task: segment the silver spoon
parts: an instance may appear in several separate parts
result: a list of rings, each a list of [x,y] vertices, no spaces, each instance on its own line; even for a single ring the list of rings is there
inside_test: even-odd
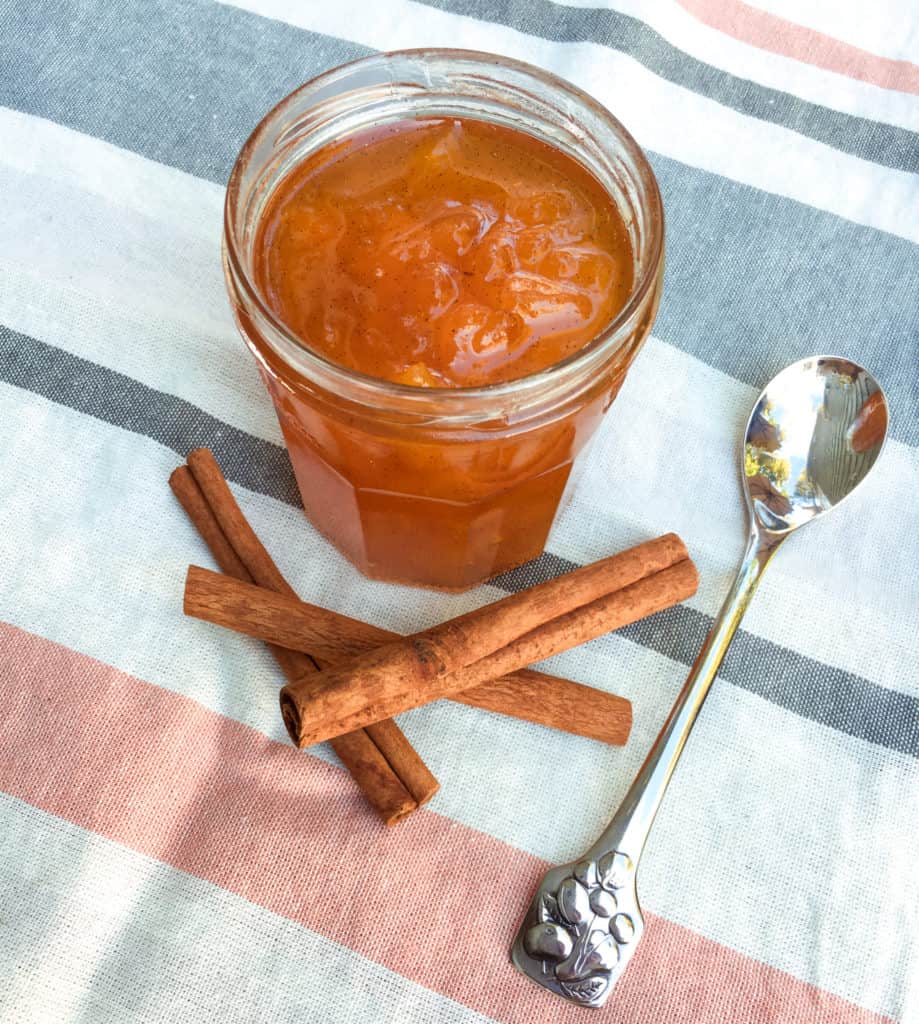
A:
[[[515,965],[537,983],[567,999],[584,1006],[602,1007],[629,962],[645,930],[636,890],[636,873],[643,848],[668,784],[696,718],[762,574],[776,550],[791,533],[838,505],[864,480],[883,448],[888,422],[886,398],[872,375],[850,360],[817,355],[791,365],[774,378],[759,397],[746,427],[742,464],[743,482],[750,523],[750,536],[737,576],[678,698],[650,752],[609,826],[581,860],[550,870],[539,887],[511,952]]]

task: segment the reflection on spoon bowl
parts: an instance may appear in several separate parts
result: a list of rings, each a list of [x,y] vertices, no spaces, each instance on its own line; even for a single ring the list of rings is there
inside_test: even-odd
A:
[[[746,429],[744,455],[744,484],[750,509],[762,528],[774,534],[785,533],[839,503],[859,483],[875,463],[886,435],[888,414],[884,395],[873,376],[848,360],[820,355],[789,366],[771,381],[754,408]]]

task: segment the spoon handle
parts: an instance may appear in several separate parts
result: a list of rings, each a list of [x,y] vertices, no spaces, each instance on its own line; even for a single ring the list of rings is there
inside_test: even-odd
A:
[[[614,817],[592,848],[589,854],[599,856],[613,849],[626,853],[636,866],[669,782],[698,714],[751,600],[764,570],[780,541],[774,534],[765,539],[755,527],[751,532],[738,572],[680,693],[658,736]]]
[[[602,1006],[629,961],[645,930],[637,897],[636,875],[639,859],[668,784],[703,703],[764,570],[783,537],[760,531],[754,523],[738,573],[670,714],[612,821],[579,862],[550,870],[537,892],[512,952],[515,964],[539,984],[580,1005]]]

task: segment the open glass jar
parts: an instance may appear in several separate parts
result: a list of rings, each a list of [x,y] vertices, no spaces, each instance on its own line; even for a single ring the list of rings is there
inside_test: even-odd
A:
[[[650,166],[634,140],[607,110],[571,85],[534,67],[483,53],[448,50],[416,50],[372,56],[330,71],[297,89],[266,116],[244,145],[230,177],[225,205],[224,266],[233,312],[273,399],[309,520],[368,577],[456,591],[470,587],[540,555],[571,476],[573,465],[611,403],[652,324],[659,300],[663,265],[663,215],[659,191]],[[406,119],[451,117],[485,120],[525,132],[567,153],[588,169],[618,204],[629,233],[634,259],[634,286],[626,305],[604,331],[569,358],[531,376],[481,387],[422,388],[375,379],[331,362],[284,326],[254,283],[253,252],[260,218],[280,180],[295,166],[322,147],[366,128]]]

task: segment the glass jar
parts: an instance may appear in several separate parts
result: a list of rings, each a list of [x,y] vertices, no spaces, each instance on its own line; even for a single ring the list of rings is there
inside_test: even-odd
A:
[[[239,328],[256,359],[275,406],[307,514],[313,525],[368,577],[455,591],[467,588],[540,555],[571,477],[572,467],[612,401],[653,322],[659,300],[663,265],[663,211],[653,171],[635,141],[612,115],[584,92],[537,68],[489,54],[449,50],[415,50],[367,57],[325,73],[290,94],[264,118],[244,145],[231,174],[226,197],[223,254],[228,291]],[[296,164],[325,145],[371,126],[418,117],[462,117],[490,121],[525,132],[566,152],[590,170],[616,201],[627,225],[634,256],[634,287],[626,306],[600,335],[569,358],[541,372],[504,383],[468,388],[421,388],[379,380],[330,362],[282,324],[253,284],[253,249],[260,217],[277,184]]]

